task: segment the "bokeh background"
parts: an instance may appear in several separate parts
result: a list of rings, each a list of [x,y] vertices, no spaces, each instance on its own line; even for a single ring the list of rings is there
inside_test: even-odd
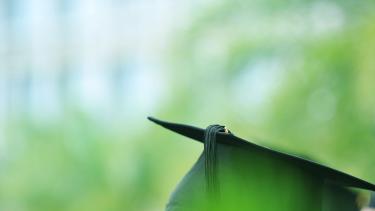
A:
[[[202,150],[202,145],[159,128],[146,120],[147,115],[203,127],[213,123],[225,124],[236,134],[244,138],[252,138],[257,143],[312,158],[330,166],[375,183],[375,2],[370,0],[359,1],[351,0],[286,1],[260,0],[239,1],[233,0],[184,1],[160,0],[111,0],[107,1],[89,0],[0,0],[0,210],[18,211],[65,210],[124,210],[147,211],[162,210],[175,185],[195,161]]]

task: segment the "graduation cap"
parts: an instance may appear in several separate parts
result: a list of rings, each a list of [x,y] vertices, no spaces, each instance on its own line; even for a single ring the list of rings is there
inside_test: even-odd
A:
[[[167,205],[166,211],[215,210],[225,210],[300,211],[350,211],[359,210],[356,201],[356,195],[350,188],[357,188],[375,191],[375,185],[334,169],[300,157],[284,153],[255,144],[236,136],[224,126],[218,125],[212,125],[204,129],[182,124],[171,123],[149,117],[150,120],[170,130],[204,144],[203,152],[191,169],[185,176],[172,194]]]

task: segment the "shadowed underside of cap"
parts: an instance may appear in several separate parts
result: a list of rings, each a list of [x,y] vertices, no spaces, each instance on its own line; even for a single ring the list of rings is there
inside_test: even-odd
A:
[[[276,210],[283,211],[317,211],[321,210],[323,198],[324,183],[322,177],[316,177],[284,160],[277,160],[271,159],[261,151],[253,150],[249,148],[245,149],[229,145],[217,144],[217,151],[218,159],[216,175],[218,184],[220,184],[220,191],[216,192],[212,195],[212,189],[207,189],[207,183],[205,179],[205,169],[206,157],[203,152],[198,160],[178,185],[171,197],[167,206],[167,211],[199,210],[212,211],[229,211],[257,210],[272,211]]]

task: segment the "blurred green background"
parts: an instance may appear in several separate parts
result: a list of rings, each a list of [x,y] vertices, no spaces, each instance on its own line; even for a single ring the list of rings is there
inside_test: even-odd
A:
[[[180,179],[195,161],[202,150],[202,145],[170,133],[148,122],[146,116],[151,115],[164,119],[204,127],[215,122],[226,125],[237,135],[263,145],[306,156],[338,169],[375,183],[375,2],[370,0],[300,1],[251,0],[247,1],[219,0],[214,1],[128,0],[97,1],[93,0],[1,0],[0,5],[0,210],[20,211],[29,210],[127,210],[144,211],[163,210],[169,195]]]

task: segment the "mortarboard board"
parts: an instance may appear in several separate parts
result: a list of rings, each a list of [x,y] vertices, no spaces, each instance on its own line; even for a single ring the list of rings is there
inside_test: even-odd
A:
[[[222,125],[212,125],[204,129],[188,125],[166,122],[150,117],[150,120],[170,130],[204,144],[203,152],[191,169],[181,181],[171,196],[166,209],[168,211],[207,210],[247,210],[312,211],[351,211],[359,209],[356,204],[356,196],[348,187],[375,190],[375,185],[350,175],[312,161],[255,144],[234,135]]]

